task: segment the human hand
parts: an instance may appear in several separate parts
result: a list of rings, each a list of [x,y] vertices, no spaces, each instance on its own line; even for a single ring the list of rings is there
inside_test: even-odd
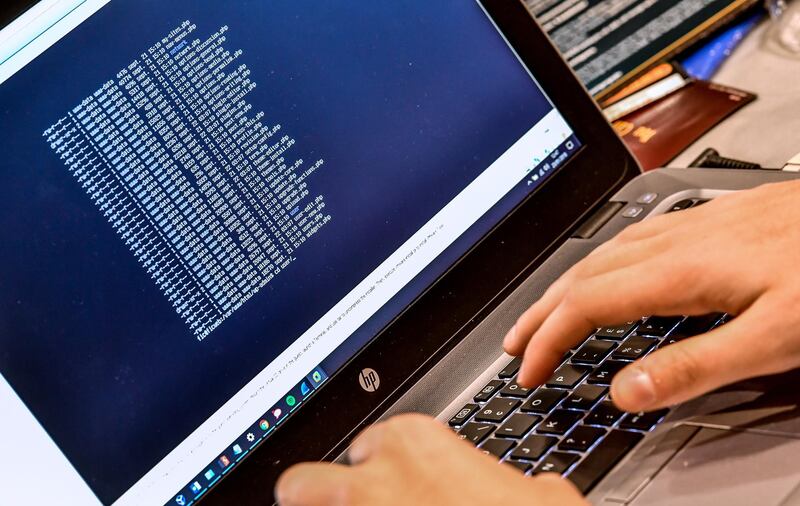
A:
[[[281,506],[435,505],[440,506],[454,505],[525,504],[537,506],[555,506],[586,505],[585,501],[570,482],[553,473],[546,473],[533,477],[527,477],[511,467],[499,463],[458,438],[444,426],[432,419],[421,415],[402,415],[366,429],[354,442],[349,451],[351,466],[322,463],[307,463],[294,466],[283,473],[276,486],[275,497]]]
[[[503,341],[507,353],[525,356],[517,381],[528,388],[545,382],[566,351],[586,337],[594,328],[640,318],[644,315],[700,315],[712,312],[726,312],[737,316],[735,320],[703,335],[686,339],[650,354],[619,372],[612,382],[612,399],[621,408],[632,412],[652,410],[684,401],[724,385],[755,376],[783,372],[800,366],[800,257],[800,182],[785,182],[722,196],[702,206],[649,219],[629,227],[573,267],[548,289],[544,296],[522,315]]]

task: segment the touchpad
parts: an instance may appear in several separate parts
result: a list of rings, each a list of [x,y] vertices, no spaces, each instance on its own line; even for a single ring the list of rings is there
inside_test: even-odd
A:
[[[638,506],[649,505],[761,505],[780,504],[800,482],[800,467],[798,463],[800,452],[800,439],[777,435],[721,429],[702,428],[694,436],[652,479],[629,504]]]

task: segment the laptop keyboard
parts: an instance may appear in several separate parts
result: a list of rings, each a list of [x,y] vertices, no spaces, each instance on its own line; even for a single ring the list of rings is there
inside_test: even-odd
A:
[[[448,423],[461,438],[469,441],[485,452],[529,475],[545,472],[557,472],[571,480],[585,495],[650,431],[664,419],[668,410],[632,414],[619,411],[610,400],[608,388],[614,375],[631,362],[655,350],[709,330],[725,323],[729,319],[724,313],[690,317],[650,317],[616,326],[596,329],[584,342],[566,354],[562,363],[544,385],[536,389],[525,389],[514,381],[523,359],[514,358],[465,405],[454,414]],[[698,199],[688,199],[675,204],[669,211],[681,210],[706,202]]]

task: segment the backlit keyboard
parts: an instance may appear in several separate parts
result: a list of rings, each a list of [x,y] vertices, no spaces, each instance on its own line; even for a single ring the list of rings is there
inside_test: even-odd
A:
[[[514,382],[522,360],[515,357],[465,405],[450,419],[449,424],[459,435],[489,454],[525,473],[556,472],[566,476],[585,494],[609,471],[651,430],[666,416],[667,410],[633,414],[624,413],[616,408],[608,397],[608,388],[613,377],[622,367],[656,349],[707,331],[726,322],[726,315],[714,314],[697,317],[653,317],[616,326],[598,329],[578,347],[567,354],[563,362],[544,385],[536,389],[526,389]]]
[[[665,418],[668,410],[632,414],[619,411],[608,397],[608,388],[614,375],[628,364],[655,350],[689,337],[704,333],[726,322],[729,316],[722,314],[689,317],[652,317],[615,326],[596,329],[582,344],[565,355],[563,362],[543,386],[532,390],[521,387],[514,381],[523,359],[514,358],[465,405],[449,420],[449,424],[458,435],[489,454],[529,475],[545,472],[560,473],[572,481],[582,493],[586,494],[650,431]],[[674,212],[704,204],[705,199],[685,199],[674,204],[668,212]]]

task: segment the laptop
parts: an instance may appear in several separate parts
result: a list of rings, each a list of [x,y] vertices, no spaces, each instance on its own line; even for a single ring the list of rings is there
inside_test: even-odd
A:
[[[779,172],[665,169],[643,175],[589,96],[521,3],[500,0],[420,2],[316,3],[188,0],[51,0],[35,3],[0,32],[0,345],[0,504],[265,504],[279,473],[298,461],[339,459],[359,430],[390,415],[414,410],[437,417],[461,437],[523,472],[560,471],[598,504],[708,503],[779,504],[797,497],[798,422],[791,393],[784,397],[768,378],[724,390],[665,413],[622,414],[608,400],[606,387],[618,366],[669,342],[726,322],[727,314],[690,319],[667,314],[598,330],[567,358],[547,384],[530,392],[513,383],[520,360],[502,354],[501,339],[513,322],[564,270],[631,223],[701,203],[722,193],[797,177]]]

